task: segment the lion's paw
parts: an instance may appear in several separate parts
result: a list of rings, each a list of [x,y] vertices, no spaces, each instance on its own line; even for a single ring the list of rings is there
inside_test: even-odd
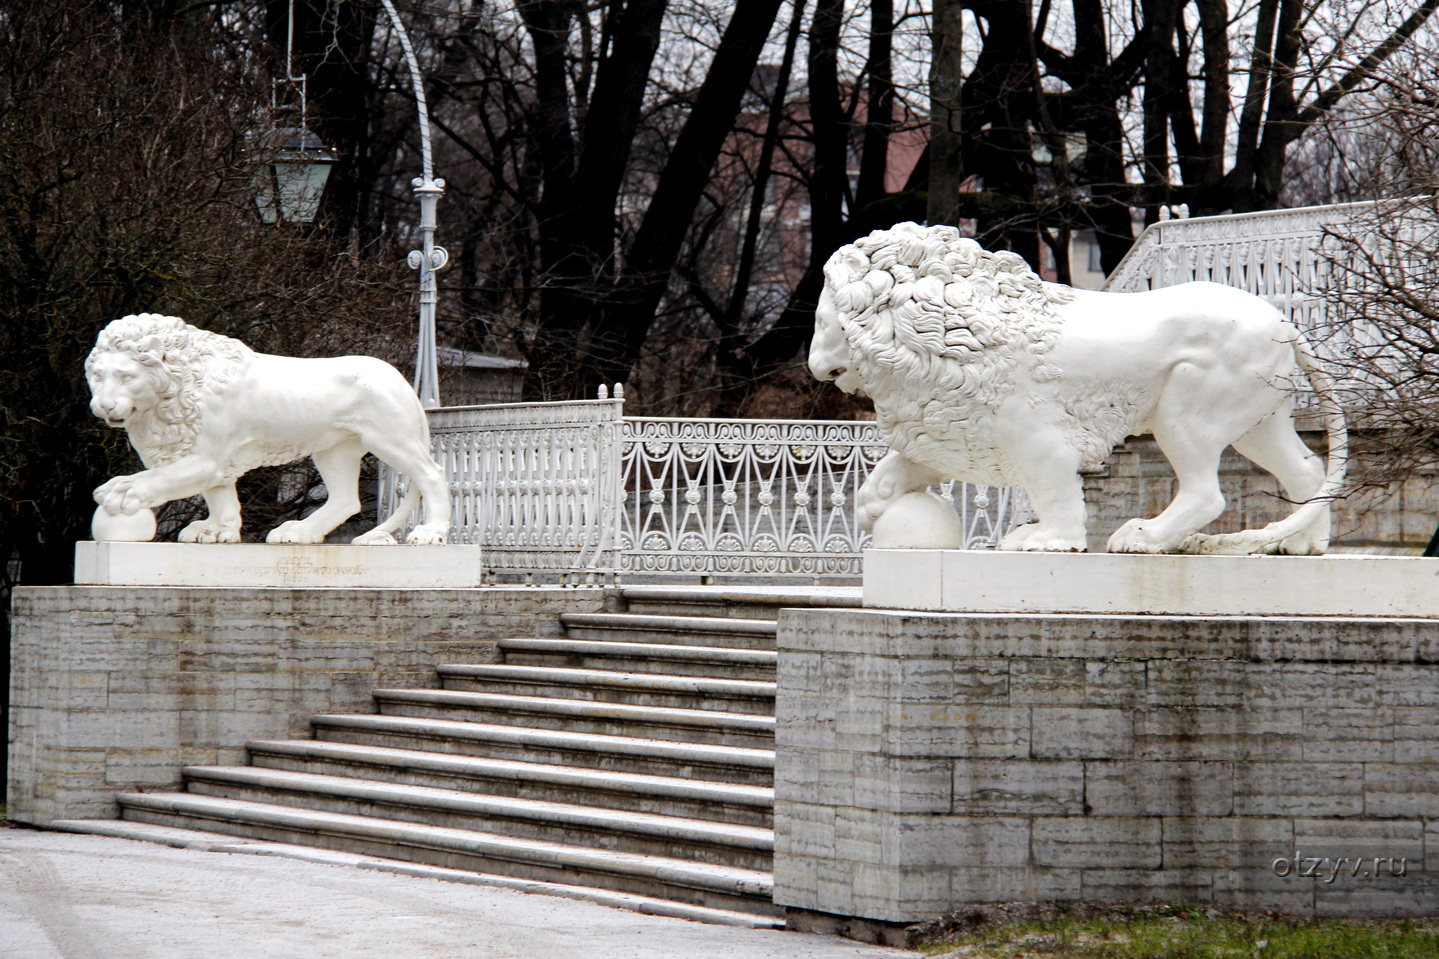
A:
[[[1158,534],[1152,527],[1146,524],[1152,522],[1136,518],[1129,521],[1119,528],[1108,540],[1107,551],[1113,553],[1134,553],[1155,554],[1169,551],[1172,545],[1169,541]]]
[[[284,523],[269,532],[266,538],[266,543],[293,544],[317,544],[324,542],[324,533],[317,530],[307,525],[304,521],[292,520]]]
[[[103,484],[94,491],[94,500],[112,515],[133,514],[144,508],[157,505],[150,493],[143,473],[115,477]]]
[[[438,545],[446,543],[448,531],[446,527],[421,524],[412,531],[407,538],[406,543],[413,545]]]
[[[885,499],[873,493],[867,493],[862,489],[856,499],[855,512],[858,527],[862,530],[872,530],[879,517],[891,503],[893,498]]]
[[[240,533],[238,528],[231,528],[204,520],[193,522],[180,531],[177,537],[178,541],[184,543],[240,543]]]
[[[1329,532],[1327,523],[1318,529],[1312,526],[1281,541],[1273,550],[1282,555],[1322,555],[1326,553],[1329,543]]]
[[[1084,536],[1068,535],[1061,533],[1038,531],[1026,538],[1021,549],[1025,551],[1048,552],[1084,552],[1088,549]]]
[[[397,545],[397,541],[393,535],[380,529],[374,529],[355,537],[350,541],[354,545],[370,546],[375,545]]]
[[[1025,544],[1032,534],[1040,529],[1039,523],[1035,521],[1015,527],[1002,537],[997,548],[1003,551],[1017,551],[1025,549]]]

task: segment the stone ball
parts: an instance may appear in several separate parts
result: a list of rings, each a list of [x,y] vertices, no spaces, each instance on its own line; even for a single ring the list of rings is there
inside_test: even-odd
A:
[[[880,549],[963,549],[965,536],[962,525],[953,505],[938,495],[925,491],[914,491],[901,496],[884,511],[875,522],[870,547]]]
[[[150,509],[142,509],[132,514],[111,514],[102,506],[97,508],[93,517],[91,527],[92,537],[95,541],[146,542],[152,540],[156,532],[157,524],[154,512]]]

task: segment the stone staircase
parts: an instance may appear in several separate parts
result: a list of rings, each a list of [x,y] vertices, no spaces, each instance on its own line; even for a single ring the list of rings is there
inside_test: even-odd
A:
[[[498,664],[440,666],[438,689],[376,689],[376,714],[312,716],[313,740],[250,741],[248,766],[188,766],[181,792],[120,794],[123,834],[177,843],[176,830],[321,849],[471,874],[477,879],[701,920],[760,926],[783,926],[771,901],[776,614],[781,605],[857,605],[851,591],[689,589],[631,585],[612,593],[611,612],[564,615],[565,639],[503,639]]]

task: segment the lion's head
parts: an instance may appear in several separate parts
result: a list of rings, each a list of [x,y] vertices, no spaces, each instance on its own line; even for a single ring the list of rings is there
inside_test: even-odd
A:
[[[1015,389],[1015,376],[1021,372],[1037,383],[1060,377],[1046,355],[1059,341],[1061,325],[1053,307],[1073,298],[1069,289],[1044,283],[1015,252],[989,253],[951,227],[902,223],[840,248],[828,259],[808,362],[813,375],[851,393],[862,387],[875,401],[879,430],[892,445],[907,446],[903,431],[922,429],[932,435],[975,427]]]
[[[192,327],[180,318],[143,313],[117,319],[103,329],[84,366],[92,397],[90,409],[110,426],[128,429],[132,443],[149,466],[170,462],[190,449],[200,428],[203,398],[217,393],[247,366],[252,351],[238,340]]]
[[[1051,307],[1073,298],[1067,289],[1042,282],[1017,253],[989,253],[951,227],[902,223],[840,248],[828,260],[810,355],[810,370],[820,380],[831,380],[847,391],[896,378],[941,381],[933,385],[992,404],[1020,363],[1046,379],[1044,355],[1059,341],[1059,323]]]

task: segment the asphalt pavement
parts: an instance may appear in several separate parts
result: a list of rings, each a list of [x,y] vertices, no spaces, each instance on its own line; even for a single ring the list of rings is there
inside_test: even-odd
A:
[[[290,858],[182,849],[141,841],[0,826],[0,959],[499,959],[898,959],[915,954],[818,935],[712,925],[612,908],[581,901]]]

